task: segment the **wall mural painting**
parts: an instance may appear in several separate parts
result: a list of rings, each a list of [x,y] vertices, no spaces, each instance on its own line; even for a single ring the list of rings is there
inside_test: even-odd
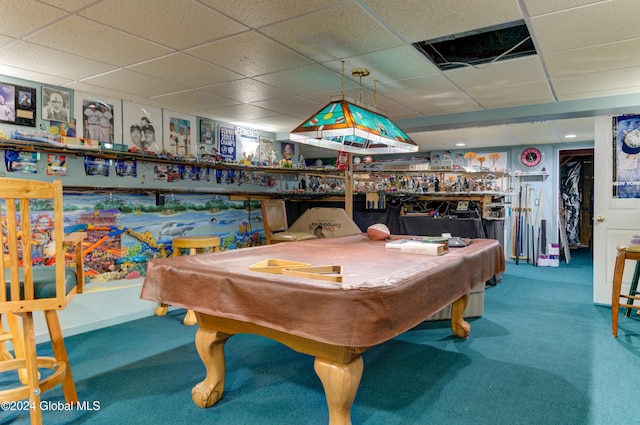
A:
[[[221,238],[221,251],[265,244],[265,237],[259,201],[229,201],[227,197],[208,194],[173,194],[165,199],[162,205],[156,205],[155,192],[143,193],[91,193],[78,191],[64,194],[65,215],[65,233],[80,231],[87,234],[84,246],[84,254],[87,283],[86,292],[120,288],[140,283],[139,279],[145,275],[146,264],[149,259],[172,256],[172,239],[177,236],[192,235],[215,235]],[[42,205],[39,211],[34,211],[31,220],[33,224],[33,235],[37,234],[35,250],[40,250],[43,254],[39,261],[46,265],[52,260],[46,254],[46,247],[49,243],[53,213],[49,205]],[[68,253],[69,262],[73,261],[73,255]]]

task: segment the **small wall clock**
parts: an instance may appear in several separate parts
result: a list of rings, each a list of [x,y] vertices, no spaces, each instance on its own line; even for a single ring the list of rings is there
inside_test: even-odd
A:
[[[538,149],[534,147],[531,147],[524,150],[520,155],[520,160],[522,164],[528,167],[534,167],[540,164],[542,160],[543,156],[542,152]]]

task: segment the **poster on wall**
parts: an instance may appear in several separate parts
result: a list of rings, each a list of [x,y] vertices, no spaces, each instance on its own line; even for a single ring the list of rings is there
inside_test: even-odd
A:
[[[71,96],[70,91],[62,89],[43,86],[42,89],[42,120],[55,121],[61,123],[68,123],[70,119]]]
[[[220,154],[221,161],[226,162],[224,161],[232,162],[236,160],[236,135],[235,128],[219,125],[218,128],[219,156]]]
[[[197,144],[194,138],[196,133],[195,117],[168,111],[164,111],[164,148],[172,156],[180,158],[195,158],[197,153]]]
[[[242,127],[240,126],[236,128],[237,141],[239,141],[242,148],[242,159],[250,162],[258,160],[258,150],[259,146],[258,133],[255,129],[247,127]]]
[[[160,181],[175,182],[180,180],[180,171],[178,165],[168,164],[154,164],[154,181]]]
[[[66,176],[66,159],[65,155],[52,154],[48,154],[47,160],[46,171],[47,176]]]
[[[261,135],[259,143],[259,161],[264,162],[270,164],[275,164],[276,160],[275,152],[274,147],[274,139],[262,136]]]
[[[617,116],[613,118],[613,174],[612,172],[613,181],[612,194],[613,198],[640,198],[640,114],[631,114],[627,115]]]
[[[31,152],[7,150],[5,153],[5,165],[8,172],[16,172],[29,173],[33,174],[37,173],[37,164],[40,158],[40,152]]]
[[[78,137],[104,143],[122,143],[122,104],[121,100],[76,91],[74,95],[74,108],[76,116],[76,121],[82,120],[82,131],[78,131]]]
[[[121,160],[115,159],[115,171],[117,176],[122,177],[137,177],[137,160]]]
[[[215,123],[213,120],[205,118],[199,118],[199,132],[200,138],[199,140],[200,144],[215,145]]]
[[[85,173],[88,176],[100,176],[109,177],[109,164],[108,159],[95,157],[91,156],[86,156],[84,161]]]
[[[0,122],[6,122],[14,124],[15,122],[15,86],[8,84],[0,83]]]
[[[123,102],[123,142],[127,145],[130,152],[142,151],[151,154],[159,154],[162,150],[162,110],[158,108],[146,106],[130,102]]]

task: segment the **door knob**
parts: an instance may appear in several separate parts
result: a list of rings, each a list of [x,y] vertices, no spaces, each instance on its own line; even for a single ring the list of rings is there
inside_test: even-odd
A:
[[[603,216],[599,216],[595,219],[599,222],[600,222],[600,223],[605,221],[605,217]]]

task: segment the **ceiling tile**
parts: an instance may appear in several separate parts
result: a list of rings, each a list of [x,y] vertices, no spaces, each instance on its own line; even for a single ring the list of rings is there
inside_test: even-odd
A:
[[[242,121],[258,119],[279,115],[279,113],[274,111],[269,110],[246,104],[237,104],[239,105],[234,105],[217,108],[211,108],[202,110],[203,112],[212,114],[225,116],[231,118],[235,121]]]
[[[22,68],[28,70],[36,70],[43,69],[42,64],[48,64],[42,73],[72,80],[78,80],[90,76],[110,71],[116,68],[114,66],[69,54],[45,47],[30,43],[19,41],[0,49],[0,63],[18,68]]]
[[[275,72],[290,68],[294,68],[309,65],[311,61],[258,33],[251,31],[191,49],[185,51],[189,54],[214,64],[219,64],[224,67],[245,76],[253,76]]]
[[[595,3],[604,2],[609,0],[564,0],[560,1],[556,0],[523,0],[524,3],[530,16],[534,16],[561,11],[561,10],[570,9]]]
[[[403,46],[394,48],[373,52],[344,59],[345,71],[346,78],[351,79],[356,82],[359,80],[355,77],[352,77],[351,72],[354,68],[366,68],[370,70],[371,75],[363,79],[363,86],[365,86],[373,88],[373,81],[382,82],[411,78],[426,75],[440,73],[437,67],[427,60],[413,48],[408,46]],[[337,72],[342,73],[342,60],[327,62],[323,64]]]
[[[521,106],[529,104],[549,103],[554,102],[554,98],[545,79],[519,84],[505,85],[497,87],[483,87],[470,89],[464,91],[485,109],[494,109]]]
[[[483,109],[466,96],[456,91],[450,92],[443,92],[436,94],[415,98],[407,99],[401,103],[407,107],[425,116],[429,116],[445,114],[452,114],[478,111]]]
[[[398,46],[402,43],[393,33],[387,30],[355,3],[349,4],[321,11],[262,28],[262,32],[277,41],[289,46],[295,51],[309,58],[319,62],[324,62],[334,60]]]
[[[445,94],[451,93],[455,91],[459,91],[457,87],[448,80],[441,74],[434,74],[414,78],[392,81],[388,81],[384,83],[377,84],[377,92],[382,95],[396,101],[403,103],[404,100],[418,97],[430,98],[443,96]]]
[[[269,85],[253,79],[246,78],[237,80],[200,88],[200,90],[231,99],[244,103],[249,103],[271,99],[290,97],[293,93],[273,87]]]
[[[76,16],[71,16],[25,38],[24,40],[80,56],[90,58],[97,61],[109,63],[120,67],[143,61],[172,52],[172,50],[144,40],[138,37],[129,35],[101,24]]]
[[[28,0],[12,1],[3,1],[2,12],[0,15],[0,34],[18,38],[30,33],[65,16],[66,12],[33,0]],[[10,13],[6,12],[8,8]]]
[[[596,93],[601,91],[632,88],[640,86],[640,67],[627,68],[572,76],[553,78],[553,85],[560,101],[572,95],[580,94],[584,97],[595,97],[596,95],[591,96],[590,93]]]
[[[457,0],[404,0],[400,2],[394,2],[386,0],[362,0],[362,2],[376,14],[382,22],[393,28],[406,41],[411,43],[487,27],[521,19],[523,18],[516,1],[510,0],[477,1]]]
[[[551,53],[544,55],[544,60],[551,77],[560,77],[623,68],[635,67],[640,66],[640,42],[637,40],[632,40],[589,47],[567,51]]]
[[[148,40],[153,40],[163,45],[178,49],[184,49],[198,45],[246,30],[246,27],[195,1],[163,0],[160,4],[155,0],[105,0],[85,10],[81,11],[80,15],[104,24],[141,37]]]
[[[591,117],[587,118],[580,118],[551,121],[558,133],[564,142],[568,141],[581,142],[586,141],[593,142],[594,138],[594,127],[595,127],[593,119]],[[575,134],[577,138],[571,139],[566,139],[564,136],[568,134]]]
[[[70,79],[47,75],[36,71],[27,70],[0,64],[0,75],[4,75],[12,77],[45,84],[61,86],[71,81]]]
[[[141,64],[129,67],[130,70],[177,83],[189,82],[189,87],[194,88],[242,78],[240,75],[235,73],[192,57],[182,53],[177,53],[172,55],[145,62]]]
[[[96,0],[39,0],[42,2],[61,9],[68,11],[75,11],[80,9],[94,2]]]
[[[455,84],[465,91],[472,90],[490,90],[505,86],[524,83],[534,81],[544,81],[546,77],[543,69],[537,56],[528,56],[530,57],[517,58],[509,60],[496,62],[476,67],[463,67],[451,70],[445,72],[445,75]]]
[[[70,89],[77,91],[81,91],[95,95],[107,96],[116,98],[121,99],[125,101],[131,101],[140,98],[140,96],[129,93],[121,92],[108,87],[102,87],[89,84],[85,82],[78,82],[77,81],[64,86]]]
[[[347,2],[344,0],[326,0],[319,2],[288,0],[267,1],[263,0],[236,0],[232,1],[224,0],[201,0],[206,4],[225,14],[234,18],[252,28],[258,28],[265,25],[289,19],[298,16],[334,6],[340,4]]]
[[[341,87],[342,83],[341,75],[320,65],[307,66],[307,67],[292,69],[261,76],[255,77],[255,79],[275,87],[301,95],[334,90]],[[345,81],[345,87],[353,87],[354,83],[349,81]]]
[[[188,114],[192,114],[200,110],[206,110],[218,107],[226,106],[236,104],[233,101],[216,96],[212,94],[196,90],[186,90],[186,91],[145,99],[144,103],[149,105],[172,110]]]
[[[120,91],[133,94],[142,97],[149,97],[167,94],[186,89],[187,87],[124,69],[119,70],[83,80],[86,84],[107,88],[118,87]]]
[[[557,132],[551,121],[538,123],[534,126],[530,125],[530,123],[523,124],[523,123],[510,124],[506,126],[506,129],[513,138],[517,140],[517,144],[531,144],[535,145],[541,140],[545,140],[547,141],[552,140],[558,142],[560,141],[560,136]]]
[[[308,118],[313,114],[321,109],[326,103],[319,103],[299,97],[294,97],[290,98],[287,98],[271,100],[260,102],[255,102],[253,105],[299,118],[300,120]]]
[[[590,46],[640,38],[640,26],[637,22],[640,11],[640,2],[633,0],[618,0],[598,3],[579,8],[532,18],[531,23],[540,52],[546,54],[553,52],[558,52]]]

